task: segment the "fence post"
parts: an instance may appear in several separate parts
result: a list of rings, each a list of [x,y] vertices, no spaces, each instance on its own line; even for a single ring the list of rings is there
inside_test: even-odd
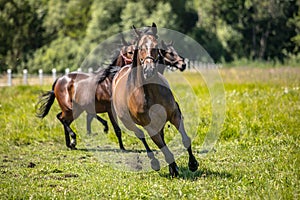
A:
[[[56,79],[56,69],[54,67],[52,70],[52,76],[54,82]]]
[[[93,72],[93,68],[89,67],[91,68],[88,68],[88,73],[92,73]]]
[[[68,74],[70,72],[69,68],[66,68],[65,70],[65,74]]]
[[[7,73],[8,83],[7,81],[8,86],[12,86],[12,70],[11,69],[7,69]]]
[[[25,69],[23,71],[23,84],[26,85],[28,84],[28,71],[29,70]]]
[[[39,74],[39,81],[40,85],[43,85],[43,70],[41,69],[40,68],[38,72]]]

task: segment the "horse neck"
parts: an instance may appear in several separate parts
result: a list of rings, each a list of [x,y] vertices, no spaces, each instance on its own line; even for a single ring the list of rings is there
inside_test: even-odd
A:
[[[128,81],[129,81],[132,86],[135,86],[135,88],[139,88],[141,85],[142,87],[145,81],[143,75],[143,71],[142,66],[141,64],[137,64],[137,66],[134,66],[134,63],[131,68],[131,70]]]
[[[137,50],[135,50],[134,57],[131,68],[130,67],[130,72],[128,76],[127,83],[128,92],[133,93],[135,104],[137,104],[137,106],[139,106],[143,107],[144,104],[146,100],[145,101],[144,81],[142,65],[141,66],[140,60],[137,55]]]
[[[125,66],[125,63],[121,55],[119,54],[118,56],[111,65],[112,66],[120,66],[121,67]]]
[[[162,74],[163,74],[167,64],[166,65],[166,61],[165,61],[163,56],[160,56],[158,66],[158,72]]]

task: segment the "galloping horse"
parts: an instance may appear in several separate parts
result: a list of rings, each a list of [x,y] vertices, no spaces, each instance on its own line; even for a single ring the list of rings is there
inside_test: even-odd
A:
[[[163,129],[168,120],[175,126],[182,136],[182,141],[189,154],[189,170],[196,171],[199,165],[192,152],[191,144],[191,140],[187,135],[184,128],[183,119],[178,103],[175,100],[167,81],[158,71],[157,66],[159,58],[159,52],[157,39],[156,35],[157,31],[156,26],[152,26],[152,32],[140,36],[134,51],[133,62],[131,67],[122,67],[113,79],[112,88],[112,97],[113,107],[118,117],[123,123],[126,128],[134,132],[137,137],[142,141],[146,149],[148,157],[151,159],[151,166],[155,171],[160,169],[159,161],[155,158],[153,153],[147,144],[143,132],[135,125],[137,124],[143,127],[148,133],[155,144],[160,148],[164,155],[166,161],[169,165],[169,171],[172,177],[178,176],[178,168],[173,155],[165,143]]]
[[[91,120],[96,117],[104,126],[104,131],[107,132],[108,130],[107,122],[95,113],[102,113],[107,112],[119,142],[120,149],[125,150],[121,136],[121,131],[117,123],[112,116],[113,113],[110,106],[111,88],[111,78],[106,79],[105,81],[100,83],[98,79],[105,71],[102,70],[96,74],[89,74],[78,72],[73,72],[57,79],[52,86],[52,90],[45,93],[41,96],[38,104],[40,104],[38,117],[43,118],[47,115],[56,97],[62,112],[57,115],[57,117],[64,127],[66,142],[66,146],[72,149],[75,149],[76,143],[76,135],[69,125],[85,110],[87,113],[87,133],[91,132]],[[162,66],[170,65],[176,67],[182,71],[186,68],[182,58],[177,53],[170,43],[167,45],[163,44],[164,48],[161,51],[162,57],[160,57],[160,63],[165,64]],[[134,46],[126,42],[122,36],[123,46],[118,57],[113,62],[109,67],[117,66],[122,67],[131,63],[132,61],[133,50]],[[90,88],[88,90],[96,93],[87,93],[86,88]],[[91,104],[95,98],[95,107]],[[70,135],[72,138],[72,142],[70,142]]]
[[[108,68],[101,70],[95,74],[88,74],[80,72],[73,72],[59,78],[53,83],[52,90],[42,94],[38,103],[40,106],[37,115],[38,117],[43,118],[47,115],[55,99],[56,98],[61,109],[61,112],[57,114],[57,117],[63,125],[65,134],[66,146],[72,149],[76,149],[76,135],[69,125],[84,111],[88,112],[87,119],[87,130],[90,131],[90,125],[92,118],[96,117],[105,126],[104,131],[108,130],[107,122],[95,114],[98,113],[103,113],[107,112],[119,142],[120,149],[125,150],[121,136],[121,131],[117,123],[114,119],[111,107],[111,85],[112,77],[104,77],[110,71],[117,71],[120,66],[121,67],[129,63],[127,62],[132,60],[133,50],[133,45],[126,43],[122,39],[124,47],[120,50],[120,54]],[[112,66],[114,65],[120,65],[118,67]],[[70,142],[70,135],[72,139]]]
[[[123,35],[121,35],[121,38],[123,46],[119,52],[119,54],[113,61],[110,65],[111,66],[117,66],[122,67],[124,66],[132,63],[133,51],[134,45],[129,43],[124,39]],[[91,132],[91,123],[94,118],[95,118],[104,125],[104,132],[108,132],[108,128],[107,121],[103,119],[99,116],[97,114],[93,114],[87,113],[86,120],[87,118],[87,123],[86,127],[87,129],[87,133],[90,134]],[[108,88],[102,88],[105,90]]]
[[[181,57],[177,52],[173,46],[173,42],[167,43],[169,44],[165,43],[162,39],[161,44],[162,45],[159,51],[160,55],[159,60],[159,64],[158,71],[162,74],[163,74],[166,67],[169,66],[172,68],[179,69],[180,71],[184,71],[186,67],[186,63],[184,62],[184,58]],[[126,42],[122,36],[122,42],[123,40],[124,47],[121,49],[120,54],[110,66],[118,66],[122,67],[124,66],[132,63],[133,47],[134,45]],[[87,114],[87,133],[91,133],[91,123],[93,118],[95,118],[99,121],[104,125],[104,132],[107,132],[108,130],[107,122],[99,116],[95,114],[95,115],[91,114]],[[141,34],[143,33],[138,33]]]

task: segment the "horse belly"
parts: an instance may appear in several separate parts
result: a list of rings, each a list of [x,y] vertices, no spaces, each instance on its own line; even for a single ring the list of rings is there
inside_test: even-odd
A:
[[[109,101],[99,101],[101,102],[96,101],[95,104],[95,109],[96,113],[103,113],[107,112],[110,108],[111,106],[111,102]]]

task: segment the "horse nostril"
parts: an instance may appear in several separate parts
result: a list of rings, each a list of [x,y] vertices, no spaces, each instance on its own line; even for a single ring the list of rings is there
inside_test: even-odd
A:
[[[185,63],[181,65],[183,66],[180,68],[180,71],[184,71],[186,68],[186,64]]]

